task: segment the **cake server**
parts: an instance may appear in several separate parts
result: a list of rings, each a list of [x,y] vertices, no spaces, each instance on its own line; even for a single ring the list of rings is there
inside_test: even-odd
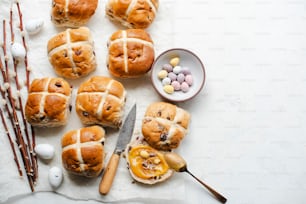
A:
[[[110,159],[106,168],[99,186],[99,191],[102,195],[106,195],[109,191],[112,185],[118,166],[120,158],[121,153],[125,150],[126,146],[129,142],[132,136],[134,128],[136,117],[136,104],[134,104],[130,111],[125,119],[121,129],[119,135],[115,149]]]

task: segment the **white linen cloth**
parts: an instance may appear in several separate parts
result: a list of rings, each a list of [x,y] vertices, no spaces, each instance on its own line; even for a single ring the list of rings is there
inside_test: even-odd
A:
[[[193,115],[189,133],[177,151],[187,160],[189,170],[229,198],[227,204],[286,204],[290,203],[304,204],[306,199],[306,184],[305,180],[306,164],[306,113],[306,37],[306,21],[305,14],[306,2],[302,0],[194,0],[187,1],[174,0],[161,0],[161,11],[153,26],[149,30],[155,40],[157,55],[166,48],[180,47],[192,50],[202,59],[206,69],[207,76],[204,90],[193,100],[178,105],[188,110]],[[184,201],[171,201],[146,199],[129,200],[133,203],[173,203],[215,204],[219,203],[206,190],[186,174],[175,174],[169,182],[183,179],[184,190],[176,189],[172,197],[184,196]],[[50,69],[44,58],[34,60],[34,51],[45,53],[45,47],[35,42],[43,39],[47,40],[56,29],[50,24],[46,24],[45,30],[37,36],[31,38],[31,64],[38,74],[33,73],[37,78],[43,74],[39,70]],[[46,204],[57,202],[68,204],[83,203],[98,203],[94,201],[75,201],[47,193],[37,194],[9,200],[8,204],[27,204],[40,203],[42,198]],[[125,83],[132,94],[136,95],[139,103],[146,104],[142,99],[160,100],[148,83],[149,78],[144,78],[139,81]],[[95,40],[104,44],[100,49],[100,60],[104,62],[105,44],[109,32],[104,26],[111,26],[106,19],[95,16],[98,22],[90,22],[95,24],[101,21],[101,29],[94,33]],[[29,18],[41,16],[49,23],[49,18],[40,10],[41,6],[47,8],[49,1],[34,1],[22,1],[22,4],[31,4],[29,11],[24,11]],[[14,190],[7,184],[0,189],[7,189],[0,195],[22,193],[29,189],[24,180],[24,187],[21,186],[15,173],[15,178],[10,180],[12,184],[16,184]],[[1,182],[6,179],[4,171],[16,172],[12,159],[3,158],[11,163],[5,163],[5,171],[1,160]],[[139,120],[143,114],[146,105],[142,105],[138,110]],[[1,158],[11,155],[10,150],[3,154],[0,147]],[[4,2],[8,2],[4,0],[0,2],[1,16]],[[148,91],[138,88],[147,85]],[[102,8],[105,1],[100,1],[100,9]],[[1,142],[6,142],[6,138],[1,136]],[[167,22],[167,27],[159,27]]]
[[[96,75],[110,76],[106,67],[107,45],[107,41],[111,34],[122,27],[115,25],[105,17],[105,12],[104,10],[106,1],[100,1],[95,14],[87,25],[91,31],[94,41],[95,50],[98,67],[96,71],[88,76],[77,80],[68,80],[73,86],[72,110],[67,126],[56,128],[41,128],[35,129],[36,139],[36,144],[45,143],[51,144],[56,148],[55,158],[50,161],[45,161],[38,159],[39,165],[39,178],[34,190],[40,192],[53,191],[71,198],[85,200],[89,199],[103,201],[121,201],[145,199],[153,199],[178,200],[183,199],[184,193],[184,183],[182,177],[173,176],[170,180],[161,184],[151,186],[134,183],[128,171],[125,159],[121,158],[118,170],[112,187],[110,193],[106,196],[101,196],[98,191],[98,187],[102,176],[90,179],[69,175],[63,168],[64,178],[62,185],[57,189],[53,189],[48,182],[48,171],[53,165],[62,168],[61,161],[61,146],[60,142],[62,135],[68,131],[83,127],[75,112],[75,97],[79,84],[86,80],[90,77]],[[35,0],[33,1],[20,1],[24,23],[29,19],[42,18],[44,22],[43,30],[38,34],[30,36],[26,34],[29,49],[28,52],[29,63],[33,71],[31,73],[31,79],[44,77],[48,76],[52,77],[56,76],[47,58],[47,42],[51,37],[64,29],[55,27],[50,20],[51,0]],[[15,165],[7,138],[3,129],[1,129],[0,167],[0,201],[4,201],[14,196],[29,194],[30,190],[26,178],[20,178]],[[140,129],[142,117],[147,106],[152,102],[161,100],[151,85],[149,73],[142,78],[121,80],[127,91],[128,98],[127,103],[127,108],[132,102],[136,101],[137,105],[137,123],[135,127],[136,131]],[[150,34],[154,42],[156,55],[166,49],[172,47],[173,38],[171,35],[173,27],[171,19],[172,18],[171,1],[164,1],[161,5],[153,25],[147,30]],[[113,151],[117,140],[119,131],[107,128],[105,147],[106,154],[105,165]],[[9,14],[11,3],[10,0],[1,1],[0,12],[0,19],[6,19],[7,23],[7,37],[9,41]],[[19,20],[15,4],[13,5],[14,21],[14,26],[16,37],[16,41],[21,40],[19,31],[17,28]],[[21,64],[19,75],[20,80],[25,79],[22,65]],[[26,91],[23,87],[23,99],[26,100]]]

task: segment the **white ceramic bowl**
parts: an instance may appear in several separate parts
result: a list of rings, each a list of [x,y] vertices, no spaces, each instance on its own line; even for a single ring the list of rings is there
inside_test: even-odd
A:
[[[153,86],[158,93],[167,100],[175,102],[180,102],[188,100],[196,96],[202,89],[204,85],[206,75],[204,66],[200,59],[197,55],[190,51],[185,49],[179,48],[175,48],[173,49],[167,50],[162,53],[157,57],[152,66],[151,78]],[[193,83],[188,92],[175,91],[171,94],[167,93],[163,90],[163,85],[161,81],[158,77],[158,73],[161,71],[164,64],[169,64],[169,61],[175,57],[179,57],[180,61],[179,66],[183,67],[187,67],[190,69],[193,79]]]

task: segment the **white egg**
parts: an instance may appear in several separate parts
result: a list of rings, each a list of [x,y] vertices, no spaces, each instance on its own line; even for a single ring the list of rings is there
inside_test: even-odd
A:
[[[50,184],[53,188],[57,188],[61,185],[63,178],[63,173],[61,168],[57,167],[53,167],[49,169],[48,179]]]
[[[44,23],[43,19],[31,19],[33,20],[28,20],[25,24],[25,28],[28,34],[31,35],[37,34],[42,28],[44,24]]]
[[[11,52],[12,56],[16,59],[23,59],[25,57],[26,53],[26,51],[23,45],[17,42],[14,42],[11,46]]]
[[[43,159],[52,159],[54,157],[55,151],[54,147],[52,145],[48,144],[39,144],[35,146],[35,151],[38,156]]]

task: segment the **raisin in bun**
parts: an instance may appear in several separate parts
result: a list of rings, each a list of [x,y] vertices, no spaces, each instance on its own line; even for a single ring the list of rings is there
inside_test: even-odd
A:
[[[73,79],[79,78],[87,75],[95,70],[97,65],[94,50],[93,40],[90,31],[87,27],[83,27],[76,29],[67,29],[63,32],[61,32],[54,36],[50,39],[47,46],[48,56],[49,60],[53,67],[57,75],[61,76],[66,78]]]
[[[172,176],[174,171],[170,169],[164,157],[163,152],[157,150],[148,145],[143,139],[142,137],[135,137],[137,138],[127,145],[125,152],[125,156],[127,163],[129,171],[133,179],[141,183],[148,184],[154,184],[162,182],[166,180]]]
[[[142,123],[142,133],[147,143],[151,146],[159,150],[168,151],[177,148],[182,140],[185,136],[187,132],[188,127],[190,118],[190,114],[186,111],[172,104],[164,102],[157,102],[150,105],[147,109],[144,117]]]
[[[99,126],[90,126],[92,127],[87,127],[76,130],[69,131],[63,136],[61,141],[62,147],[62,163],[65,169],[70,173],[87,177],[94,177],[98,176],[101,172],[103,168],[104,158],[104,148],[105,132],[103,128]]]
[[[155,18],[158,9],[159,1],[157,0],[124,0],[126,1],[120,0],[109,0],[107,4],[106,5],[106,14],[109,19],[115,22],[117,22],[128,28],[141,28],[143,29],[149,27]]]
[[[93,14],[94,14],[98,4],[98,0],[53,0],[52,3],[51,15],[51,19],[54,24],[59,27],[79,27],[86,24],[89,20]]]
[[[111,74],[116,77],[125,78],[134,78],[139,77],[147,73],[151,68],[155,56],[154,51],[153,42],[149,34],[145,30],[139,29],[129,29],[127,30],[120,30],[114,33],[110,38],[108,44],[108,69]]]
[[[52,127],[65,125],[67,122],[68,116],[70,112],[69,108],[70,104],[71,92],[72,90],[68,82],[61,78],[52,78],[45,78],[37,79],[33,80],[30,86],[27,100],[25,108],[25,115],[27,120],[31,125],[41,127]]]
[[[78,90],[76,101],[76,111],[79,117],[84,124],[88,125],[95,124],[99,124],[103,126],[107,126],[112,127],[119,128],[122,122],[123,113],[125,101],[126,93],[125,89],[121,83],[115,80],[108,77],[100,76],[95,76],[84,82],[80,86]]]

